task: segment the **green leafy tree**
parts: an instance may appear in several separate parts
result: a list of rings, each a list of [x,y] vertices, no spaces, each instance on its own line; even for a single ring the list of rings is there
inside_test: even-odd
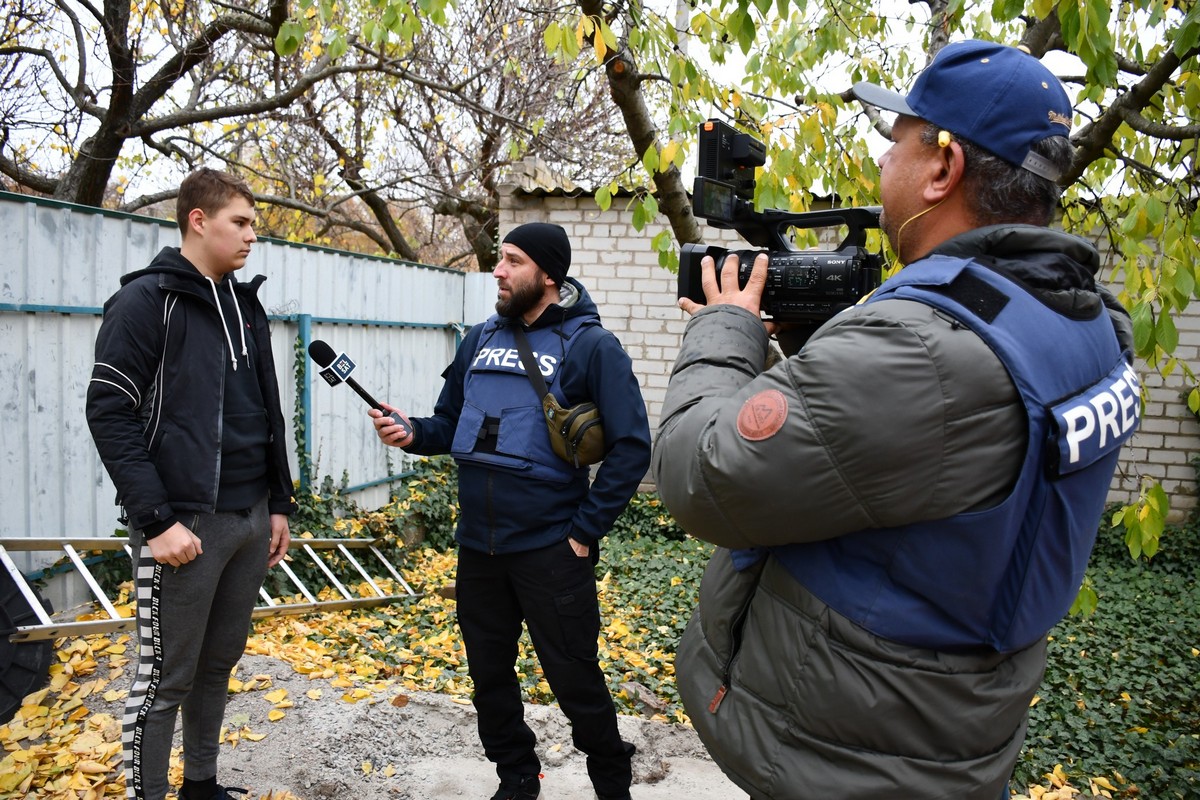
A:
[[[685,0],[670,17],[637,2],[579,1],[576,9],[548,22],[545,42],[566,61],[590,61],[602,66],[642,169],[631,175],[635,225],[663,214],[671,227],[652,240],[664,266],[675,266],[675,244],[700,240],[680,173],[700,121],[718,115],[764,140],[768,162],[757,178],[756,206],[808,210],[816,195],[832,196],[840,206],[875,203],[879,175],[867,140],[874,130],[888,136],[888,123],[853,99],[848,88],[859,79],[903,89],[948,40],[973,37],[1015,43],[1057,65],[1079,112],[1072,140],[1077,148],[1072,170],[1064,177],[1063,227],[1097,241],[1110,254],[1113,282],[1134,319],[1137,355],[1165,379],[1180,371],[1188,387],[1197,385],[1192,365],[1178,357],[1176,319],[1195,296],[1200,252],[1200,162],[1196,161],[1200,132],[1200,3],[1141,0],[1111,5],[1073,0],[999,0],[987,6],[944,0],[896,4],[865,4],[835,0]],[[1139,501],[1115,513],[1134,558],[1156,552],[1169,501],[1158,482],[1143,479]],[[616,179],[596,193],[602,206],[609,203],[619,185]],[[1200,408],[1200,391],[1192,388],[1187,401],[1193,412]]]

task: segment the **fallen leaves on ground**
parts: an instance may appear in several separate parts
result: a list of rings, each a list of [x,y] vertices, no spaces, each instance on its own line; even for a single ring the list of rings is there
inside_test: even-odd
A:
[[[405,579],[424,593],[391,606],[258,620],[245,651],[286,661],[296,672],[327,683],[338,701],[347,703],[388,701],[401,707],[409,698],[394,690],[443,692],[458,704],[469,705],[471,688],[463,647],[454,621],[452,581],[457,556],[428,549],[414,552],[405,570]],[[111,636],[97,635],[60,641],[46,687],[27,696],[11,721],[0,727],[0,800],[100,800],[125,797],[120,718],[89,708],[88,700],[120,701],[127,692],[110,688],[133,665],[131,636],[122,634]],[[600,658],[626,704],[625,710],[665,721],[666,702],[642,682],[649,677],[674,682],[672,658],[646,639],[646,629],[616,613],[610,574],[599,583],[602,613],[609,622],[600,635]],[[1012,800],[1078,800],[1089,797],[1121,797],[1122,776],[1093,777],[1083,791],[1070,786],[1062,766],[1056,766],[1042,786],[1032,786]],[[269,705],[268,720],[280,720],[293,705],[286,689],[274,689],[270,675],[239,676],[235,668],[229,682],[230,693],[259,692]],[[517,665],[527,699],[548,704],[553,698],[524,636]],[[222,745],[232,747],[269,738],[271,732],[250,730],[246,714],[230,718],[221,732]],[[169,777],[174,786],[182,781],[181,752],[172,752]],[[394,775],[394,767],[376,768],[370,761],[361,764],[363,774]],[[258,800],[304,800],[288,791],[260,795]],[[323,698],[325,689],[318,687],[304,692],[311,701]]]
[[[27,695],[11,720],[0,728],[0,743],[6,752],[0,762],[0,798],[32,797],[98,800],[105,797],[124,797],[124,777],[118,780],[123,764],[120,720],[107,713],[93,713],[85,702],[94,695],[104,696],[110,683],[117,678],[130,659],[125,655],[129,635],[112,638],[99,636],[63,641],[50,668],[50,682],[45,688]]]

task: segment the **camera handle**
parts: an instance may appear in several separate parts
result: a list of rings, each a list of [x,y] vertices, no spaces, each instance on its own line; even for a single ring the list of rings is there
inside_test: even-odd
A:
[[[846,237],[836,249],[865,246],[867,229],[879,229],[880,206],[837,208],[804,212],[787,212],[775,209],[768,209],[747,219],[743,218],[730,223],[708,222],[715,227],[733,229],[752,245],[773,250],[794,250],[784,233],[787,228],[813,228],[845,225],[848,230]]]

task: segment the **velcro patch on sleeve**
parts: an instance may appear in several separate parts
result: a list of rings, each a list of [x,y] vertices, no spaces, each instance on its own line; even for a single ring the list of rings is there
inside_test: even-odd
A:
[[[772,389],[759,392],[747,399],[739,412],[737,419],[737,431],[745,439],[751,441],[762,441],[774,435],[782,428],[787,416],[788,408],[786,397],[781,391]]]

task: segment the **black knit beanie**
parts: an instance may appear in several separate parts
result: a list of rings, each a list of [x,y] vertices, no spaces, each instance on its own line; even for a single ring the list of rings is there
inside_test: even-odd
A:
[[[566,231],[558,224],[535,222],[521,225],[510,231],[503,239],[503,243],[510,243],[521,249],[535,262],[538,267],[550,277],[555,284],[561,286],[567,274],[571,261],[571,247]]]

